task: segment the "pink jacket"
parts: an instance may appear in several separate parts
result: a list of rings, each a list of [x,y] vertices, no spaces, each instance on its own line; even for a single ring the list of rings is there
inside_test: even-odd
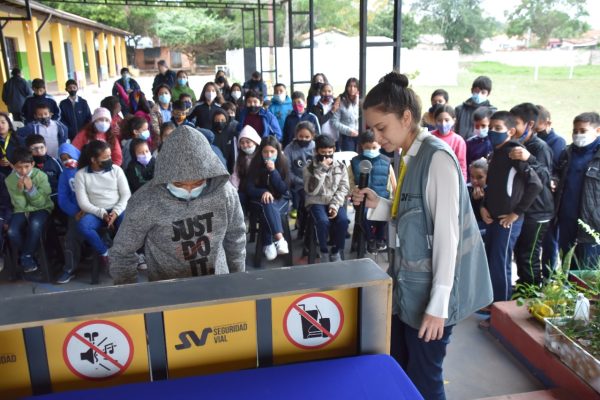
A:
[[[444,136],[440,134],[438,130],[431,131],[431,133],[445,142],[451,147],[455,154],[458,160],[465,182],[467,179],[466,150],[466,142],[460,135],[456,134],[453,130],[448,134]]]

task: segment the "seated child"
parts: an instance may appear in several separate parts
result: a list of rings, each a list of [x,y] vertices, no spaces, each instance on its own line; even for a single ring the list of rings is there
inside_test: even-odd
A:
[[[34,115],[35,119],[16,132],[23,142],[28,136],[35,134],[43,136],[46,142],[47,152],[51,157],[58,158],[58,146],[68,141],[68,129],[62,122],[52,119],[52,114],[47,103],[38,103],[34,109]]]
[[[488,135],[490,119],[493,113],[492,109],[485,107],[478,107],[473,114],[474,129],[473,134],[466,142],[467,149],[466,158],[467,165],[471,165],[473,162],[482,158],[488,159],[493,151]]]
[[[290,213],[291,218],[297,218],[297,210],[304,208],[304,188],[303,171],[307,161],[311,159],[314,152],[314,138],[316,134],[314,125],[306,120],[296,125],[295,140],[286,146],[284,150],[288,163],[288,167],[290,171],[290,185],[292,200],[292,210]]]
[[[46,222],[54,206],[50,197],[51,190],[48,178],[44,172],[34,167],[34,159],[27,148],[19,148],[14,150],[12,162],[14,170],[5,180],[13,208],[13,212],[8,231],[8,237],[11,242],[20,252],[19,263],[25,273],[30,273],[38,270],[38,264],[34,257],[35,252],[40,243],[40,239]]]
[[[132,159],[126,171],[126,176],[132,193],[136,192],[141,186],[152,180],[154,174],[155,158],[151,155],[147,141],[140,138],[135,138],[131,140],[130,146],[130,155]]]
[[[74,186],[78,204],[85,214],[78,222],[78,228],[85,239],[101,257],[101,261],[104,266],[108,267],[108,248],[102,239],[99,233],[100,228],[105,227],[109,229],[118,228],[124,216],[124,212],[131,194],[125,175],[120,167],[112,163],[110,146],[105,142],[98,140],[92,140],[84,148],[80,158]]]
[[[51,188],[51,199],[56,206],[57,202],[58,183],[62,170],[61,164],[54,158],[46,154],[46,148],[44,136],[34,134],[27,137],[25,141],[25,145],[33,155],[34,162],[34,166],[46,174]]]
[[[121,143],[122,155],[122,162],[121,166],[124,171],[126,171],[129,164],[133,159],[131,158],[130,145],[131,140],[135,138],[139,138],[146,141],[150,138],[150,134],[148,122],[144,118],[136,116],[130,116],[123,122],[121,131],[122,137]]]
[[[464,139],[453,131],[456,122],[454,110],[450,105],[446,105],[436,108],[434,114],[434,119],[436,123],[436,129],[431,133],[445,142],[452,148],[458,160],[465,182],[467,178],[466,157],[466,144]]]
[[[333,156],[335,149],[335,142],[330,136],[320,135],[315,140],[315,153],[313,159],[304,170],[304,187],[306,195],[306,205],[315,221],[321,257],[329,254],[329,261],[339,261],[343,259],[347,229],[349,223],[344,205],[345,200],[349,193],[349,183],[347,169],[341,161],[334,161]],[[333,223],[333,245],[329,253],[327,245],[329,229]]]
[[[238,190],[238,194],[241,205],[245,213],[247,211],[248,199],[246,188],[246,179],[248,175],[250,164],[256,153],[256,151],[261,142],[261,138],[252,126],[248,125],[242,129],[239,136],[237,156],[233,174],[231,175],[229,180],[234,187]]]
[[[351,161],[351,166],[349,175],[350,187],[351,192],[358,183],[360,172],[359,165],[361,161],[366,160],[370,161],[372,165],[372,169],[369,176],[368,187],[375,191],[378,196],[388,199],[395,189],[395,176],[392,168],[390,159],[386,156],[380,153],[381,146],[376,140],[373,132],[369,130],[361,134],[359,138],[359,145],[362,150],[361,154],[355,157]],[[364,219],[358,219],[365,222],[363,230],[366,234],[367,244],[367,251],[371,253],[375,253],[379,251],[385,251],[387,247],[386,233],[387,229],[387,222],[383,221],[371,221],[366,219],[366,208]]]
[[[289,200],[288,169],[287,161],[275,136],[268,136],[263,138],[255,156],[251,161],[246,184],[246,189],[249,199],[254,207],[258,208],[260,224],[267,228],[263,240],[264,245],[263,250],[265,257],[270,261],[280,255],[289,254],[288,244],[283,235],[283,230],[281,214],[287,212]]]
[[[315,127],[316,134],[321,135],[321,130],[319,122],[316,116],[306,110],[306,106],[305,97],[303,93],[299,91],[292,92],[292,106],[293,110],[285,119],[284,126],[282,130],[283,136],[282,145],[287,146],[292,141],[295,130],[297,124],[303,121],[311,122]]]
[[[160,130],[160,142],[156,150],[154,150],[153,155],[155,157],[157,156],[164,142],[173,132],[176,128],[176,125],[172,122],[166,122],[161,125]]]

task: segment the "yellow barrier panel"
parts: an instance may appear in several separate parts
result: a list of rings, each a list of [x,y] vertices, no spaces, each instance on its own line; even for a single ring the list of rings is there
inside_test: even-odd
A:
[[[10,398],[14,398],[31,395],[32,393],[27,358],[22,330],[18,329],[16,330],[0,332],[0,386],[3,397]]]

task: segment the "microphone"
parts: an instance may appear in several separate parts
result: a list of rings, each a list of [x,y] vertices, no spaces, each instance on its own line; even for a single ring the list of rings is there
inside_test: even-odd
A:
[[[359,164],[359,169],[360,173],[358,181],[358,188],[361,189],[368,187],[369,176],[372,169],[372,163],[367,160],[362,160]],[[365,204],[365,200],[363,199],[360,204],[357,210],[357,215],[360,221],[362,221],[364,217]]]

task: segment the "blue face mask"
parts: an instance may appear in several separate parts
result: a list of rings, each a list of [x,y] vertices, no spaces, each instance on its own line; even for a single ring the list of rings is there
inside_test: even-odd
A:
[[[167,188],[172,195],[177,198],[188,201],[196,198],[200,196],[204,190],[206,186],[206,181],[203,184],[189,191],[183,188],[180,188],[170,183],[167,184]]]
[[[486,127],[486,128],[475,129],[474,131],[475,135],[479,137],[484,138],[488,136],[489,128]]]
[[[368,158],[372,159],[378,157],[380,154],[379,150],[376,150],[370,149],[368,150],[363,150],[363,155]]]
[[[480,104],[487,100],[487,96],[485,95],[480,94],[482,93],[473,93],[472,95],[472,99],[476,104]]]
[[[158,98],[159,102],[163,104],[167,104],[170,103],[171,99],[171,97],[170,95],[165,93],[166,94],[161,94]]]
[[[269,161],[276,162],[277,158],[277,155],[270,157],[263,157],[263,158],[265,162]]]
[[[525,131],[521,137],[517,139],[519,143],[524,143],[527,139],[529,135],[529,127],[527,127]]]
[[[150,135],[149,129],[141,132],[139,138],[146,141],[149,139]]]
[[[436,128],[440,134],[444,136],[448,135],[451,131],[454,125],[453,123],[444,123],[442,124],[436,124]]]
[[[183,78],[179,78],[178,80],[178,84],[181,86],[185,86],[187,83],[187,79]]]
[[[489,129],[488,133],[490,141],[493,147],[495,147],[499,145],[504,143],[507,139],[509,137],[508,132],[497,132]]]

